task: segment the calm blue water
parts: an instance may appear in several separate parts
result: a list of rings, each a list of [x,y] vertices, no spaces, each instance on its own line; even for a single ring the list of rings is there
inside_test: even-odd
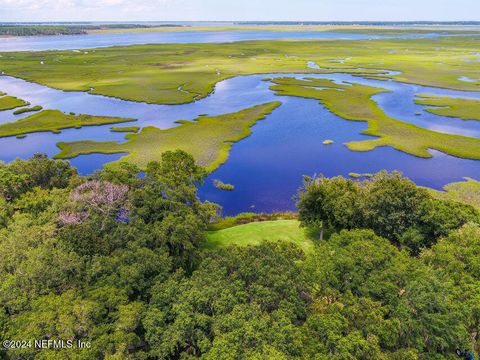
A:
[[[287,210],[296,210],[292,198],[300,186],[303,175],[323,174],[329,177],[340,175],[347,177],[350,172],[365,173],[374,173],[384,169],[391,170],[400,170],[419,185],[440,189],[447,183],[460,180],[462,176],[480,178],[480,161],[458,159],[433,150],[431,159],[421,159],[398,151],[388,147],[378,148],[370,152],[352,152],[341,143],[351,141],[371,138],[359,133],[366,128],[364,124],[345,120],[334,115],[319,105],[316,101],[294,98],[282,98],[284,104],[265,120],[256,124],[252,136],[234,145],[228,162],[209,177],[200,192],[202,198],[221,204],[224,208],[224,215],[232,215],[242,211],[266,212]],[[213,179],[218,179],[236,186],[233,192],[220,191],[213,186]],[[322,145],[324,139],[331,139],[336,142],[332,145]]]
[[[387,147],[361,153],[348,150],[342,143],[370,138],[360,133],[367,127],[365,123],[344,120],[332,114],[315,100],[278,96],[269,90],[270,83],[262,80],[267,77],[288,76],[268,74],[264,75],[241,76],[220,82],[212,95],[195,103],[180,105],[156,105],[132,102],[80,92],[65,92],[6,76],[0,77],[0,90],[46,108],[78,113],[85,111],[93,115],[106,115],[138,118],[137,122],[127,123],[122,125],[153,126],[164,128],[176,126],[175,121],[181,119],[193,119],[201,114],[215,115],[237,111],[254,105],[276,100],[282,101],[283,105],[266,118],[255,125],[251,136],[233,145],[229,160],[208,178],[205,185],[200,189],[200,197],[222,204],[226,215],[247,211],[268,211],[294,209],[293,197],[301,183],[302,175],[324,174],[328,176],[341,175],[347,176],[349,172],[372,173],[384,169],[391,170],[398,169],[420,185],[437,188],[466,176],[480,179],[480,161],[460,159],[434,151],[432,159],[420,159]],[[480,99],[480,92],[465,92],[431,88],[388,81],[369,80],[345,74],[306,76],[327,78],[342,82],[356,82],[388,89],[392,92],[379,94],[373,98],[388,115],[433,130],[476,137],[480,137],[480,122],[438,116],[425,112],[422,106],[414,104],[415,94],[433,94]],[[27,158],[36,152],[44,152],[53,157],[59,151],[55,144],[59,141],[92,140],[102,141],[106,140],[123,141],[125,134],[110,132],[110,125],[63,130],[61,134],[44,133],[30,134],[25,139],[9,138],[0,138],[0,160],[10,161],[17,157]],[[90,174],[107,162],[117,160],[122,154],[110,155],[95,154],[81,156],[71,161],[78,168],[81,174]],[[213,188],[213,179],[218,179],[235,185],[235,192],[226,192]],[[2,111],[0,115],[0,123],[10,122],[29,115],[14,116],[11,111]],[[336,143],[327,146],[321,143],[328,138]],[[290,74],[301,78],[307,75]]]
[[[416,34],[393,36],[382,36],[367,34],[355,34],[328,32],[306,32],[244,31],[180,31],[176,32],[158,32],[107,34],[69,35],[0,38],[0,52],[11,51],[30,51],[53,50],[81,49],[114,46],[122,46],[138,44],[161,44],[184,43],[222,43],[239,41],[254,40],[297,39],[338,39],[363,40],[385,38],[430,38],[444,35],[434,33],[428,34]]]

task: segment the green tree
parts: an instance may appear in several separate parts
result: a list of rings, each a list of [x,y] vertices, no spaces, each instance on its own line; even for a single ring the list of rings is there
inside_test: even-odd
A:
[[[361,189],[358,183],[341,177],[337,177],[329,179],[322,177],[304,177],[303,187],[299,191],[297,205],[299,212],[299,218],[303,225],[321,229],[320,234],[320,238],[322,241],[324,228],[336,230],[349,229],[359,226],[361,221]]]
[[[102,170],[94,174],[94,178],[99,180],[108,182],[116,184],[125,184],[131,187],[136,187],[140,184],[141,180],[140,175],[140,169],[134,164],[126,162],[121,162],[120,164],[113,166],[106,165]]]
[[[192,267],[196,256],[195,251],[203,244],[206,227],[217,215],[218,207],[211,203],[199,201],[197,194],[197,186],[202,183],[206,172],[200,167],[196,165],[192,156],[179,150],[172,152],[165,152],[160,163],[153,162],[148,165],[142,185],[133,192],[131,200],[132,205],[131,218],[136,225],[150,232],[153,246],[158,247],[167,246],[171,255],[176,259],[175,267],[184,266],[188,268]]]
[[[151,347],[152,356],[163,358],[187,356],[187,354],[214,358],[222,352],[226,347],[231,346],[230,357],[238,349],[237,358],[253,354],[260,354],[267,350],[266,345],[273,346],[276,351],[291,356],[299,355],[301,347],[293,324],[306,318],[307,310],[307,287],[301,277],[298,262],[304,256],[302,251],[290,244],[272,243],[248,248],[231,248],[210,253],[206,257],[190,277],[185,278],[180,272],[176,274],[169,280],[157,283],[152,290],[151,305],[147,313],[145,324],[146,338]],[[272,332],[272,327],[279,330]]]
[[[11,206],[4,197],[0,196],[0,229],[6,227],[8,223],[8,222],[13,214],[13,209]]]
[[[30,188],[31,181],[27,174],[17,174],[10,170],[7,166],[0,164],[0,193],[5,200],[10,201],[14,200],[18,196],[26,191]]]
[[[64,188],[68,186],[72,177],[76,176],[78,171],[65,161],[49,159],[47,154],[37,153],[27,160],[16,159],[8,166],[11,171],[17,174],[27,176],[30,181],[32,186],[37,186],[48,189],[57,188]]]
[[[365,227],[373,229],[375,233],[392,241],[398,242],[403,233],[408,229],[417,226],[426,215],[429,209],[430,200],[430,196],[426,190],[418,187],[411,181],[403,177],[397,172],[390,173],[380,172],[374,176],[372,180],[365,183],[366,192],[365,193],[364,207]]]
[[[340,344],[344,344],[342,340],[351,335],[362,351],[355,356],[361,358],[379,358],[379,352],[395,352],[400,350],[415,349],[427,357],[437,355],[450,356],[458,346],[463,346],[469,338],[465,320],[462,315],[461,307],[457,301],[455,288],[438,272],[422,263],[420,259],[411,257],[375,234],[370,230],[352,230],[333,235],[329,241],[321,244],[313,257],[308,260],[305,267],[305,276],[312,280],[313,314],[309,316],[306,323],[309,334],[320,343],[317,347],[341,358],[345,353]],[[355,349],[345,347],[347,353]]]
[[[423,230],[428,238],[435,239],[446,236],[453,230],[460,228],[468,222],[480,224],[480,212],[472,206],[453,201],[435,199],[432,202],[431,208],[422,220],[423,224]]]
[[[430,249],[423,252],[421,256],[426,263],[444,274],[446,281],[452,282],[455,290],[455,297],[453,300],[461,309],[466,326],[470,335],[471,342],[460,349],[469,349],[480,353],[480,345],[478,341],[478,335],[480,331],[480,226],[477,224],[467,224],[462,228],[450,233],[448,237],[442,239]]]

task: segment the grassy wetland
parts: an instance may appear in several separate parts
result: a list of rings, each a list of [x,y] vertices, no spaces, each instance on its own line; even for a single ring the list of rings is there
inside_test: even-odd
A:
[[[435,87],[472,91],[480,89],[478,83],[471,83],[459,80],[460,77],[479,78],[478,49],[480,45],[480,37],[455,36],[433,39],[417,39],[345,40],[248,41],[222,44],[177,44],[120,46],[82,51],[51,51],[2,53],[0,59],[0,70],[6,74],[64,90],[78,90],[130,100],[161,104],[178,104],[190,102],[205,97],[212,92],[216,83],[234,76],[262,73],[323,73],[342,72],[366,75],[380,75],[385,79],[391,78],[398,81]],[[307,66],[308,62],[315,62],[319,68],[312,69]],[[391,74],[378,69],[385,69],[400,72]]]
[[[28,102],[25,101],[12,96],[2,96],[4,97],[0,97],[0,111],[14,109],[19,107],[28,105]],[[5,95],[0,93],[1,95]]]
[[[48,132],[59,133],[61,129],[74,128],[80,128],[84,126],[88,126],[119,123],[133,121],[134,119],[86,115],[82,114],[78,115],[69,115],[57,110],[44,110],[34,114],[15,122],[0,124],[0,137],[19,136],[31,133],[42,132]]]
[[[228,43],[200,43],[203,35],[195,35],[193,43],[136,45],[64,50],[2,52],[0,58],[0,86],[5,92],[49,109],[58,109],[58,118],[52,125],[42,111],[18,121],[13,112],[6,111],[1,129],[8,138],[1,141],[9,150],[0,159],[9,163],[17,156],[25,157],[29,151],[45,151],[51,156],[68,159],[84,174],[90,174],[108,163],[126,161],[144,168],[150,160],[159,160],[165,151],[181,149],[193,154],[198,163],[214,173],[205,183],[205,198],[223,204],[228,216],[245,211],[263,211],[290,210],[291,198],[302,175],[321,172],[328,176],[340,175],[361,178],[384,168],[401,170],[421,185],[438,189],[465,176],[476,178],[480,153],[480,123],[457,120],[475,118],[479,86],[473,79],[480,79],[480,36],[460,36],[421,38],[413,35],[433,30],[359,28],[352,29],[351,34],[389,35],[398,37],[361,40],[359,36],[312,40],[253,40]],[[89,124],[78,124],[75,114],[108,115],[115,118]],[[86,125],[106,125],[98,128],[91,127],[76,131],[65,131],[59,136],[46,133],[15,140],[32,132],[58,132],[64,128],[77,128]],[[177,27],[175,31],[186,31],[178,38],[183,40],[196,30]],[[217,179],[229,180],[236,188],[232,191],[222,186]],[[278,100],[284,104],[251,130],[252,125],[279,106]],[[124,118],[137,118],[137,123],[106,126],[130,120],[113,120]],[[348,29],[312,29],[308,31],[337,31],[348,36]],[[457,170],[451,173],[439,174],[447,165]],[[131,32],[148,32],[154,29],[138,29]],[[275,25],[261,29],[275,31]],[[232,142],[240,141],[231,152]],[[215,28],[220,32],[237,30]],[[28,107],[20,107],[19,112],[27,111]],[[190,119],[176,124],[176,119]],[[270,181],[275,183],[271,186],[263,186]],[[85,47],[93,46],[85,40]],[[37,97],[28,94],[46,94]],[[439,117],[425,113],[438,113]]]
[[[96,29],[85,29],[86,33],[97,34],[141,33],[150,32],[197,32],[195,31],[210,32],[243,31],[262,31],[285,32],[327,32],[364,34],[387,35],[419,34],[437,32],[459,34],[480,32],[479,26],[466,26],[460,29],[448,27],[430,26],[425,26],[419,27],[413,26],[400,28],[393,26],[351,25],[331,24],[312,24],[308,25],[304,24],[261,24],[233,24],[221,26],[219,25],[211,26],[206,25],[200,26],[185,26],[171,25],[136,27],[131,27],[115,28],[115,27]]]
[[[378,139],[367,140],[345,143],[349,149],[355,151],[369,151],[381,146],[390,146],[396,149],[418,157],[428,158],[432,156],[428,149],[434,149],[457,157],[480,160],[480,139],[431,131],[387,116],[371,97],[388,90],[357,84],[340,84],[327,79],[315,79],[277,78],[270,81],[275,84],[270,88],[280,95],[294,96],[319,100],[331,112],[347,120],[368,122],[368,128],[362,134],[378,137]]]
[[[140,127],[134,126],[126,126],[122,127],[118,126],[115,126],[110,128],[112,132],[126,132],[137,133],[140,129]]]
[[[42,106],[36,105],[38,106],[28,107],[21,108],[19,109],[14,111],[13,114],[16,115],[17,115],[29,112],[36,112],[42,110],[43,108]]]
[[[469,178],[465,178],[464,181],[454,182],[456,183],[447,184],[443,189],[443,191],[432,191],[432,193],[436,198],[446,200],[452,200],[457,201],[474,206],[478,209],[480,209],[480,181],[473,179]]]
[[[125,135],[128,141],[124,143],[85,141],[58,144],[61,151],[56,157],[62,159],[72,158],[82,154],[101,153],[109,154],[116,153],[130,153],[120,160],[136,164],[143,169],[150,161],[159,161],[163,152],[170,150],[181,149],[193,155],[198,164],[204,167],[209,171],[213,171],[226,161],[233,143],[241,140],[251,134],[251,127],[258,121],[264,118],[282,104],[278,102],[271,102],[234,113],[217,116],[202,116],[193,121],[179,121],[180,125],[176,127],[164,130],[154,127],[144,127],[140,133]]]
[[[465,178],[464,181],[457,182],[448,184],[444,187],[443,191],[439,191],[431,190],[432,195],[438,199],[456,201],[474,206],[478,209],[480,209],[480,181],[470,178]]]
[[[215,188],[216,188],[220,190],[228,191],[232,191],[236,188],[235,187],[233,184],[225,183],[222,181],[218,179],[216,179],[213,181]]]
[[[480,100],[457,98],[434,96],[422,94],[419,94],[416,103],[422,105],[426,106],[425,110],[431,113],[442,116],[455,117],[465,120],[480,120]]]

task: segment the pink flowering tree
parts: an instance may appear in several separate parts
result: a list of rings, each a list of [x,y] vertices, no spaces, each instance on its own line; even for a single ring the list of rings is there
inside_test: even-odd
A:
[[[104,213],[109,211],[110,209],[115,208],[122,204],[126,200],[127,194],[129,189],[127,185],[121,184],[114,184],[109,182],[94,180],[96,181],[90,181],[82,184],[73,190],[70,197],[73,202],[99,211]]]
[[[125,205],[129,189],[128,185],[122,184],[115,184],[104,181],[93,180],[84,183],[75,188],[70,195],[71,206],[76,209],[73,211],[64,211],[59,214],[59,220],[62,224],[71,225],[80,224],[89,217],[92,212],[104,214],[121,213],[123,218],[127,212]]]
[[[80,224],[89,217],[89,216],[88,212],[79,212],[62,211],[59,215],[59,220],[61,224],[66,225],[78,225]]]

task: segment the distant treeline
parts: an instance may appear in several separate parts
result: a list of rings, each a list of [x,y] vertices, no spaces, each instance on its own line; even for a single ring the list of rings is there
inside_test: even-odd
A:
[[[0,25],[0,36],[24,36],[47,35],[69,35],[86,34],[88,30],[117,29],[148,28],[152,25],[132,24],[113,24],[91,25],[40,25],[20,24],[16,25],[12,24],[4,25]],[[159,25],[162,26],[167,26],[171,27],[182,26],[173,24],[171,25]]]
[[[0,26],[0,35],[13,36],[23,36],[46,35],[63,35],[84,34],[87,32],[82,29],[77,27],[59,26],[31,26],[15,25],[13,26]]]
[[[399,22],[377,21],[307,21],[258,21],[256,22],[237,22],[234,24],[241,25],[354,25],[377,26],[404,26],[427,25],[480,25],[480,21],[448,21],[444,22],[440,21],[405,21]]]

